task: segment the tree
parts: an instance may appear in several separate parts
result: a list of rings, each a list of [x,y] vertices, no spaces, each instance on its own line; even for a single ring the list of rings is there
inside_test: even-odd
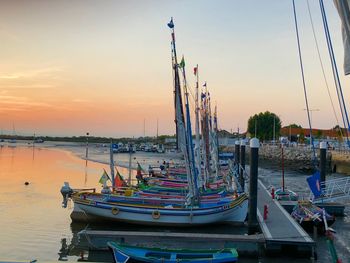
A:
[[[302,126],[294,123],[287,126],[284,126],[284,128],[302,128]]]
[[[274,130],[275,132],[275,138],[278,138],[280,134],[281,125],[281,121],[279,117],[274,113],[272,113],[268,111],[267,111],[263,113],[255,114],[256,115],[250,117],[248,121],[248,132],[253,136],[255,136],[255,129],[256,131],[256,137],[263,141],[266,140],[272,140],[273,138]]]

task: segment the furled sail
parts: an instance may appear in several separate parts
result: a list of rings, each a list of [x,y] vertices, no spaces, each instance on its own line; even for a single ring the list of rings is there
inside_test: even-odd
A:
[[[342,33],[344,48],[344,71],[345,75],[346,75],[350,74],[350,12],[349,8],[350,4],[350,0],[333,0],[336,7],[338,11],[342,24]]]

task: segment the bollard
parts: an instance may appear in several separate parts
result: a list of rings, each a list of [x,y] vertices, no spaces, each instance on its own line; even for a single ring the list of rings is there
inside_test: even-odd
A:
[[[326,158],[327,146],[326,142],[321,142],[320,145],[320,177],[321,183],[326,181]]]
[[[275,199],[275,190],[273,186],[271,190],[271,195],[272,199]]]
[[[264,206],[264,210],[263,217],[265,221],[267,220],[268,210],[268,206],[266,203]]]
[[[259,141],[257,138],[254,138],[250,140],[250,165],[249,196],[249,204],[248,227],[248,234],[253,234],[258,230],[257,211],[257,189],[258,177],[258,173]]]
[[[240,147],[240,164],[242,168],[240,171],[239,180],[239,182],[242,188],[243,193],[244,192],[245,186],[244,174],[245,166],[245,141],[243,140],[241,140]]]

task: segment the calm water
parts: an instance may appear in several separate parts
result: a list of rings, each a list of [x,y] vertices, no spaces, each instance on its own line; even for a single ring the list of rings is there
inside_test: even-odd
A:
[[[108,171],[110,166],[89,161],[86,168],[85,161],[66,151],[50,148],[14,147],[5,146],[0,147],[0,209],[1,213],[0,222],[0,260],[29,260],[36,259],[40,261],[50,261],[61,260],[78,261],[82,256],[91,261],[111,261],[110,255],[105,252],[89,252],[86,242],[78,238],[77,233],[84,228],[97,229],[110,229],[111,226],[96,226],[72,223],[70,217],[71,209],[65,209],[61,208],[62,197],[59,191],[64,181],[69,181],[72,187],[101,188],[98,182],[104,168]],[[350,220],[348,216],[337,220],[333,227],[338,231],[336,245],[343,262],[350,262]],[[287,175],[287,185],[300,193],[306,192],[305,183],[306,175]],[[244,233],[246,229],[229,228],[225,226],[218,226],[186,231],[195,231],[225,233],[229,232],[236,233]],[[324,238],[320,236],[317,240],[319,258],[318,262],[331,262]],[[271,173],[263,169],[260,174],[266,185],[278,185],[280,181],[280,172]],[[239,262],[281,262],[280,259],[243,259]],[[136,230],[133,226],[120,225],[112,227],[113,229]],[[285,263],[300,262],[312,262],[308,260],[282,259]],[[127,177],[127,170],[120,168],[121,173]],[[26,181],[31,183],[27,186],[23,185]]]

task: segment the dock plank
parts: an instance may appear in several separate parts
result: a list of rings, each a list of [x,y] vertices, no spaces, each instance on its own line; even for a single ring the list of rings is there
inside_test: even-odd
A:
[[[316,244],[313,240],[291,216],[284,209],[276,200],[272,199],[270,194],[266,188],[260,180],[258,180],[258,220],[259,224],[267,242],[278,242],[287,244],[298,243],[305,244],[310,246],[314,246]],[[268,205],[268,215],[266,220],[263,219],[264,205]]]

